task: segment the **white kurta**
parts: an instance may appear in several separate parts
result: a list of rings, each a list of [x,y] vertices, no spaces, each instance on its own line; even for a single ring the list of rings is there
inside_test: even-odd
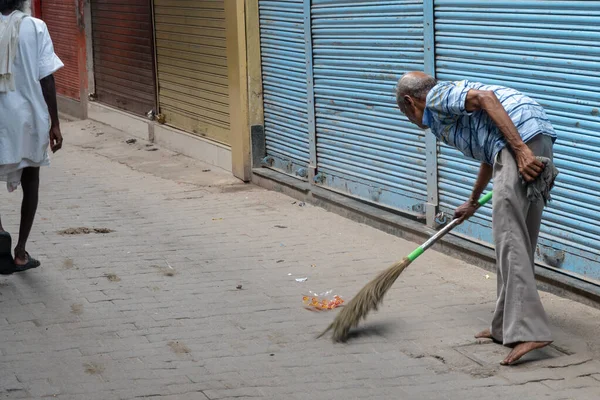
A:
[[[27,16],[21,23],[19,38],[19,46],[14,65],[15,91],[0,93],[0,181],[7,181],[8,191],[14,191],[19,185],[23,168],[44,166],[49,165],[48,149],[49,143],[50,118],[47,105],[44,99],[39,81],[62,68],[63,64],[54,51],[53,45],[46,25],[43,21]],[[0,19],[6,17],[0,14]]]

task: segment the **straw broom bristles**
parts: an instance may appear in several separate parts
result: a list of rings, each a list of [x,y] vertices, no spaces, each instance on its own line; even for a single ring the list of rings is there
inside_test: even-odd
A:
[[[376,310],[386,293],[404,270],[407,267],[428,248],[462,222],[462,219],[455,219],[434,235],[426,242],[415,250],[400,262],[396,263],[381,273],[364,287],[361,290],[340,312],[331,324],[317,338],[321,337],[331,330],[333,330],[333,341],[338,342],[347,341],[350,329],[357,326],[360,321],[372,310]],[[492,199],[493,193],[489,192],[479,200],[477,208],[482,206]]]
[[[348,339],[348,335],[351,328],[356,327],[361,320],[366,318],[367,314],[372,310],[377,310],[378,307],[386,293],[404,270],[411,262],[408,258],[404,258],[403,260],[394,264],[380,274],[359,291],[357,295],[342,309],[331,324],[317,338],[321,337],[331,330],[333,330],[332,338],[336,342],[344,342]]]

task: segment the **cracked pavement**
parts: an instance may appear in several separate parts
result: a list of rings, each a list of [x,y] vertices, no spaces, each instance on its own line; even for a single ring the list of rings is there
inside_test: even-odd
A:
[[[0,279],[0,399],[246,399],[381,399],[438,400],[501,399],[590,400],[600,398],[600,311],[547,293],[541,294],[555,333],[554,345],[531,355],[518,367],[502,367],[498,363],[510,350],[472,337],[489,323],[495,299],[495,278],[479,268],[431,250],[405,271],[388,294],[379,312],[369,316],[346,346],[315,339],[336,313],[305,311],[300,298],[309,291],[333,290],[348,301],[370,278],[415,248],[415,244],[309,205],[301,206],[284,195],[237,182],[226,172],[139,140],[127,145],[127,134],[88,120],[64,123],[65,148],[53,160],[53,165],[42,172],[41,202],[28,251],[43,262],[41,269]],[[4,193],[0,208],[4,224],[16,236],[20,195]]]

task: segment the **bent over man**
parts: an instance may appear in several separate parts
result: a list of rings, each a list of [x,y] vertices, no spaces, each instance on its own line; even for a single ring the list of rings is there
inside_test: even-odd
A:
[[[480,171],[469,200],[455,211],[455,217],[463,221],[472,216],[477,208],[477,201],[493,176],[494,186],[493,209],[493,230],[497,262],[497,300],[491,327],[475,336],[479,338],[488,338],[513,348],[502,364],[511,365],[527,353],[550,344],[552,340],[547,317],[537,290],[534,272],[534,255],[541,223],[543,209],[556,174],[551,172],[550,183],[540,190],[545,195],[533,200],[528,194],[528,185],[539,187],[548,181],[536,179],[548,166],[542,160],[552,165],[553,149],[556,134],[543,109],[537,102],[513,89],[467,81],[441,82],[421,72],[409,72],[400,79],[397,88],[397,102],[401,111],[413,123],[424,129],[429,128],[438,140],[458,149],[466,156],[481,162]]]

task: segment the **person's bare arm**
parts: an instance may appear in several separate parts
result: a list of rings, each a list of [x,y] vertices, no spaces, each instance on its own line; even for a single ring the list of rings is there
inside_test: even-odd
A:
[[[51,121],[51,126],[49,134],[50,138],[50,146],[53,153],[61,149],[63,140],[60,128],[60,123],[58,113],[55,82],[53,75],[50,75],[40,80],[40,83],[45,101],[47,105]]]
[[[478,201],[486,187],[490,181],[492,177],[493,171],[493,167],[486,163],[482,163],[480,167],[479,173],[470,198],[470,201],[478,204]]]
[[[530,149],[523,141],[517,129],[506,111],[493,91],[488,91],[470,90],[467,94],[465,109],[470,112],[479,110],[483,110],[487,113],[503,135],[511,149],[513,150],[520,172],[526,181],[533,181],[541,172],[543,168],[543,164],[538,160]]]
[[[460,219],[460,223],[470,218],[474,214],[478,207],[478,201],[490,180],[491,180],[493,172],[493,167],[483,162],[480,167],[479,173],[471,195],[468,201],[455,210],[454,217]]]

